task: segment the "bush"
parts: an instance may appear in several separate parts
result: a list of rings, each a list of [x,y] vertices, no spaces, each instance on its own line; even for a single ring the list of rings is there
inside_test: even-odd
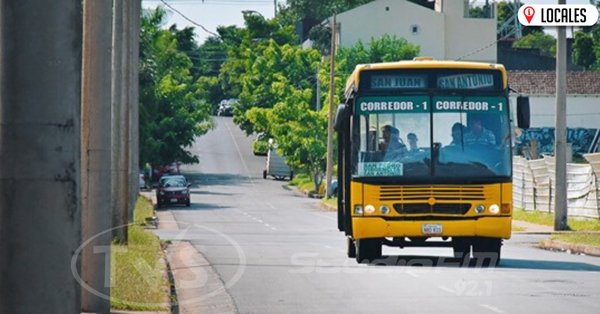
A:
[[[269,145],[268,142],[260,140],[255,140],[252,144],[252,149],[255,155],[266,155],[269,149]]]

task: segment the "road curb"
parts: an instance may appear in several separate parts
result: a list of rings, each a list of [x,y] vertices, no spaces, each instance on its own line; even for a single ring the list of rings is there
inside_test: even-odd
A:
[[[598,257],[600,257],[600,247],[593,246],[580,244],[577,244],[560,241],[548,239],[545,239],[541,244],[540,242],[540,247],[545,249],[563,251],[570,253],[583,254]]]

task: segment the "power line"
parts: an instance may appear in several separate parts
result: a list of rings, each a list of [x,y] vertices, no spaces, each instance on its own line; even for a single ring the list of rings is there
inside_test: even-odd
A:
[[[160,0],[161,2],[172,10],[177,13],[185,19],[204,30],[206,32],[216,37],[220,38],[221,37],[217,34],[209,30],[202,25],[192,20],[182,13],[169,4],[164,0]]]

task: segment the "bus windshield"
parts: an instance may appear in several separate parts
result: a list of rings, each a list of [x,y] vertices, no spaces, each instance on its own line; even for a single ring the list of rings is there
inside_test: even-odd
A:
[[[393,177],[413,180],[419,178],[425,181],[446,181],[450,182],[454,179],[491,179],[499,177],[509,177],[511,173],[511,165],[510,128],[507,97],[503,96],[451,96],[445,95],[431,96],[417,95],[403,96],[364,96],[356,98],[352,140],[353,163],[352,172],[354,178],[369,177]]]

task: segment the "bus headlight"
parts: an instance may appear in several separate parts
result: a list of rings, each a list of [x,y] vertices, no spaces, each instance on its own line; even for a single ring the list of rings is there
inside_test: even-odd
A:
[[[485,210],[485,206],[480,204],[481,205],[477,205],[475,209],[475,212],[479,214],[483,213]]]
[[[364,209],[365,213],[368,214],[373,214],[375,211],[375,207],[372,205],[366,205]]]
[[[380,210],[381,214],[382,214],[386,215],[390,213],[390,208],[386,205],[382,205],[381,207],[380,205]]]
[[[354,210],[354,214],[357,215],[363,215],[363,209],[362,205],[355,205]]]
[[[489,208],[490,213],[494,214],[498,214],[500,210],[499,206],[496,204],[492,204]]]

